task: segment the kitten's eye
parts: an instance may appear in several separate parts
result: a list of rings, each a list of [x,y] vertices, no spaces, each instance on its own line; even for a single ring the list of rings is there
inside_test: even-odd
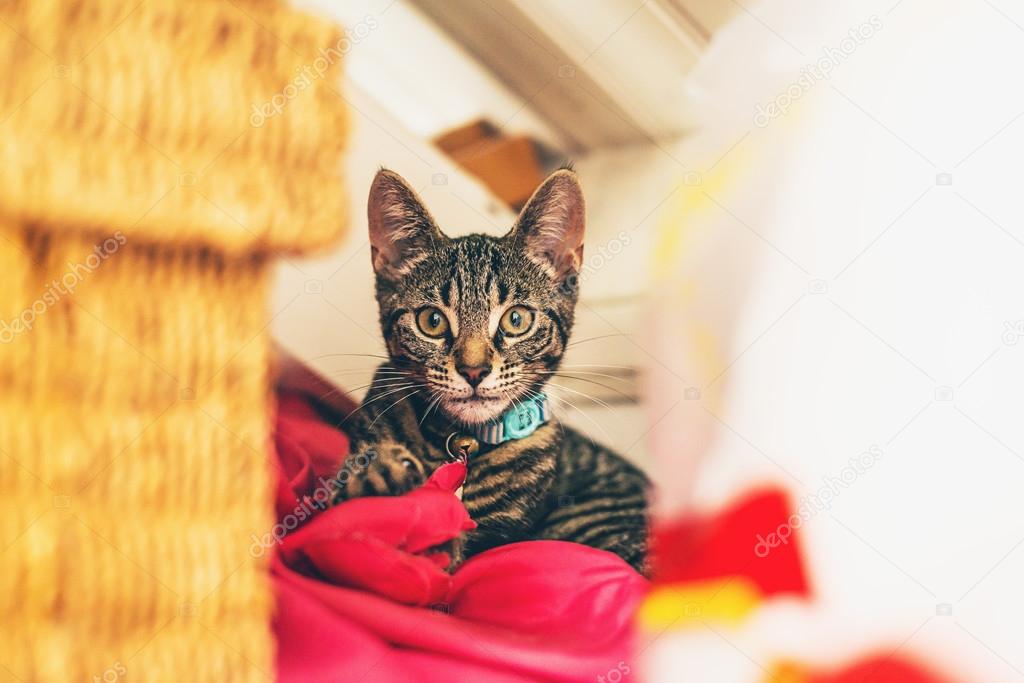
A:
[[[433,338],[440,338],[449,330],[449,324],[447,318],[439,309],[432,307],[428,307],[423,309],[418,313],[416,318],[417,324],[421,332],[426,335]]]
[[[532,325],[534,315],[533,311],[524,306],[513,306],[504,313],[500,321],[500,329],[508,336],[518,336],[523,334],[529,330]]]

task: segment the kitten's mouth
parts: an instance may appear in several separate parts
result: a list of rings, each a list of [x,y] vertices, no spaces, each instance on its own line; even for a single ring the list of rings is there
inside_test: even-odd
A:
[[[469,424],[482,424],[498,417],[506,407],[507,400],[501,397],[488,396],[474,394],[469,396],[453,398],[444,401],[444,409],[452,416]]]
[[[479,395],[481,394],[473,394],[467,397],[462,397],[453,399],[454,402],[461,403],[483,403],[503,400],[502,398],[498,397]]]

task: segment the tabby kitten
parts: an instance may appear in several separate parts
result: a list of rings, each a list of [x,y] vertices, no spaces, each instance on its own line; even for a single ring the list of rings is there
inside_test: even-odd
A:
[[[380,367],[350,429],[351,454],[343,467],[336,501],[367,495],[397,495],[420,485],[437,467],[456,458],[467,458],[468,470],[462,501],[479,527],[465,536],[462,558],[501,544],[530,539],[555,539],[578,542],[615,553],[638,570],[645,568],[647,479],[635,466],[552,418],[541,388],[559,366],[572,329],[583,247],[584,199],[574,172],[563,168],[549,177],[529,200],[511,231],[500,239],[478,234],[453,239],[443,235],[413,190],[395,173],[381,169],[371,186],[368,209],[371,250],[382,331],[391,360]],[[369,467],[361,456],[373,451]]]

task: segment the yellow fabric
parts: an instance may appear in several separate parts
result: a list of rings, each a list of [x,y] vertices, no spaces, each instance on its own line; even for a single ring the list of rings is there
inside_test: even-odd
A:
[[[657,587],[646,597],[639,610],[639,624],[648,629],[682,628],[708,621],[734,624],[740,622],[758,607],[762,597],[756,586],[749,580],[736,576],[682,584],[672,584]]]
[[[0,79],[0,553],[0,680],[258,681],[274,675],[268,554],[251,552],[250,545],[272,525],[272,473],[268,468],[270,398],[268,377],[267,292],[274,251],[304,252],[338,238],[345,213],[337,169],[345,125],[342,100],[320,78],[259,127],[251,125],[252,106],[267,101],[325,49],[341,45],[341,33],[269,2],[19,0],[0,3],[0,58],[6,78]]]

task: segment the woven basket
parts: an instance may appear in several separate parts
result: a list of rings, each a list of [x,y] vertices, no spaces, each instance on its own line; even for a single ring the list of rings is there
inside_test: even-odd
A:
[[[346,121],[334,77],[346,44],[338,30],[270,2],[160,1],[147,2],[24,0],[0,4],[0,148],[0,620],[0,680],[45,681],[91,680],[180,681],[265,680],[274,670],[268,554],[253,545],[272,526],[267,325],[269,272],[275,253],[303,253],[337,239],[347,213],[338,174]]]

